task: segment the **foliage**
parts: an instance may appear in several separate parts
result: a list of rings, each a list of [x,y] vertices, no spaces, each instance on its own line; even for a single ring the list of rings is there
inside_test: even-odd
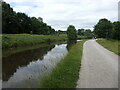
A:
[[[113,30],[113,39],[115,39],[120,40],[120,22],[118,21],[119,22],[114,22],[113,25],[114,29]]]
[[[16,21],[19,25],[19,30],[15,30],[17,34],[18,33],[30,33],[31,30],[32,32],[31,27],[32,29],[32,24],[30,18],[31,17],[29,17],[24,13],[20,13],[18,12],[16,16],[17,17],[17,21]],[[10,27],[13,28],[15,27]],[[7,30],[9,30],[8,28]],[[13,31],[13,33],[14,33],[14,32]]]
[[[78,35],[79,39],[90,39],[94,37],[94,36],[91,30],[89,29],[78,29],[77,33],[78,31],[77,35],[78,33],[79,37]]]
[[[84,33],[85,29],[78,29],[78,35],[83,36],[84,36]]]
[[[115,26],[114,28],[113,25],[114,24],[110,23],[112,22],[106,19],[100,19],[98,23],[94,26],[94,32],[97,37],[100,38],[112,39],[118,36],[113,35],[117,32],[115,31],[119,31],[116,29],[115,30],[116,25],[114,25]]]
[[[47,35],[54,34],[55,32],[55,30],[53,28],[42,21],[42,18],[39,17],[38,19],[34,17],[28,17],[25,13],[17,12],[19,13],[14,12],[12,8],[11,9],[10,5],[5,2],[2,2],[2,13],[3,19],[2,17],[3,25],[2,23],[3,27],[2,25],[3,29],[3,33],[12,34],[28,33],[29,34],[38,34]]]
[[[67,32],[66,31],[58,30],[58,32],[56,33],[61,34],[66,34]]]
[[[79,42],[72,47],[66,57],[59,62],[61,63],[58,63],[58,64],[52,72],[52,73],[43,79],[42,84],[39,85],[39,88],[75,88],[77,80],[78,80],[79,76],[80,62],[81,64],[82,50],[84,41],[81,41]]]
[[[86,38],[89,39],[93,38],[93,35],[91,30],[90,29],[86,29],[84,33],[84,36],[88,37]]]
[[[3,33],[7,32],[8,33],[12,32],[10,33],[16,33],[16,29],[17,31],[19,29],[19,25],[16,20],[17,19],[16,14],[10,6],[11,5],[4,3],[6,2],[2,2],[2,17],[3,15],[2,20],[3,22],[2,23],[3,27],[2,25],[3,29],[2,27],[3,31]],[[14,27],[14,28],[13,29],[13,27]],[[9,29],[9,30],[8,31],[8,29]]]
[[[76,40],[77,38],[77,33],[75,27],[73,25],[69,25],[69,27],[67,29],[67,36],[69,40]]]
[[[116,40],[111,40],[101,39],[96,41],[98,42],[98,43],[102,45],[102,46],[115,53],[119,55],[120,55],[120,41]]]

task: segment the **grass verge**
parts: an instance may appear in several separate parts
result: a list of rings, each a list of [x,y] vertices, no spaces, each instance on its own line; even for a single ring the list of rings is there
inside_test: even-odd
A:
[[[38,35],[24,34],[3,34],[2,37],[2,46],[3,50],[5,48],[12,48],[16,47],[27,46],[34,45],[42,43],[49,43],[59,41],[63,41],[67,40],[67,36],[65,35],[58,35],[60,36],[54,35]]]
[[[74,88],[76,85],[76,83],[79,77],[79,71],[81,63],[81,59],[82,55],[83,43],[86,41],[81,41],[79,42],[72,47],[66,57],[59,62],[61,63],[58,63],[58,64],[52,72],[51,74],[44,78],[43,79],[40,85],[39,84],[39,88]]]
[[[120,41],[116,40],[112,40],[100,39],[101,40],[97,40],[97,42],[107,49],[119,55],[120,55]]]

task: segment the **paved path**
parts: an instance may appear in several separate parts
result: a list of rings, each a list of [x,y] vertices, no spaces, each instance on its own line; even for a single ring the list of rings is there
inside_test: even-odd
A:
[[[84,43],[83,50],[83,55],[81,65],[80,73],[79,77],[80,77],[77,83],[78,85],[77,84],[76,88],[118,88],[118,56],[115,54],[111,52],[104,48],[100,45],[94,40],[89,40]]]

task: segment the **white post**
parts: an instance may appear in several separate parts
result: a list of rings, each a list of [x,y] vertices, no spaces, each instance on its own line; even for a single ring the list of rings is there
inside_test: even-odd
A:
[[[120,21],[120,0],[118,3],[118,21]]]

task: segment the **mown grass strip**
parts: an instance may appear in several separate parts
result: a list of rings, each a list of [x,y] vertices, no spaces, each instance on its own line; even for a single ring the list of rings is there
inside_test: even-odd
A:
[[[39,88],[74,88],[76,85],[76,83],[79,77],[79,71],[81,63],[81,59],[82,55],[83,43],[86,41],[81,41],[79,42],[72,47],[66,57],[62,60],[58,64],[52,72],[51,74],[44,78],[42,82],[39,86]]]
[[[119,55],[120,55],[120,41],[116,40],[112,40],[100,39],[101,40],[97,40],[97,42],[107,49]]]

